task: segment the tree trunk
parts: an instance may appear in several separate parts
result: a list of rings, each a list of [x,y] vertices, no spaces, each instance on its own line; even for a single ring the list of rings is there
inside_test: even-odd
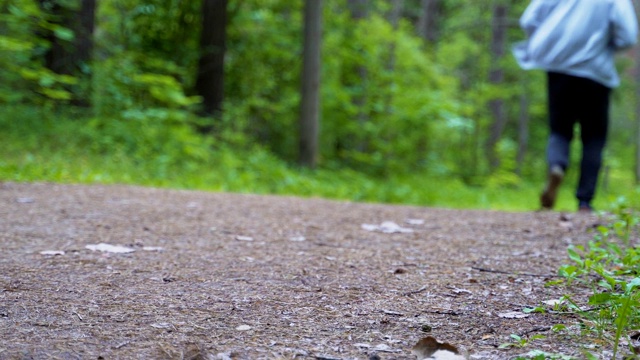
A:
[[[421,10],[417,26],[419,35],[427,44],[434,44],[438,41],[439,35],[439,19],[441,15],[441,7],[442,5],[441,0],[421,0]]]
[[[397,30],[404,6],[404,0],[392,0],[392,7],[390,12],[388,15],[388,20],[392,26],[394,30]],[[396,62],[396,58],[395,54],[396,44],[394,40],[389,46],[389,57],[387,65],[387,69],[390,74],[394,73]],[[390,94],[389,98],[386,105],[388,111],[390,107],[392,102],[392,94]]]
[[[367,69],[364,65],[359,64],[352,71],[358,75],[358,88],[362,89],[361,92],[355,95],[353,100],[354,104],[358,110],[356,117],[358,124],[362,127],[365,123],[369,121],[369,117],[365,107],[367,100],[367,79],[369,75]],[[351,14],[351,18],[356,22],[366,18],[368,15],[369,0],[349,0],[348,3],[349,10]],[[359,152],[366,152],[368,147],[368,139],[364,138],[357,140],[355,147]],[[354,84],[350,84],[349,85],[354,86]]]
[[[91,68],[91,64],[93,57],[95,20],[96,6],[96,0],[82,0],[81,2],[78,17],[75,26],[74,50],[72,56],[74,66],[77,73],[87,80],[84,88],[75,91],[75,97],[72,103],[77,106],[89,107],[91,103],[90,99],[92,94],[91,79],[92,73]]]
[[[321,51],[322,35],[322,0],[306,0],[304,10],[304,38],[303,61],[301,94],[299,160],[301,165],[311,168],[315,168],[317,164],[319,155],[319,143],[320,101],[319,93],[320,81]]]
[[[523,89],[523,92],[520,97],[520,110],[518,126],[518,149],[516,161],[516,174],[521,177],[524,164],[524,162],[528,146],[529,136],[529,99],[526,93],[526,89]]]
[[[51,25],[72,31],[73,36],[61,37],[49,27],[41,29],[38,35],[50,45],[44,56],[45,67],[57,74],[72,75],[86,79],[90,79],[91,73],[89,65],[92,59],[93,46],[94,42],[93,37],[95,25],[95,18],[96,0],[81,0],[78,11],[62,6],[58,1],[50,0],[39,0],[39,4],[44,13],[48,14],[48,21]],[[75,105],[88,107],[91,94],[90,81],[81,82],[81,85],[65,86],[74,96],[71,103]]]
[[[363,19],[367,16],[368,12],[368,6],[369,0],[348,0],[348,6],[352,19],[357,20]]]
[[[73,62],[70,55],[72,52],[72,42],[61,39],[50,29],[43,29],[39,35],[42,38],[50,45],[44,56],[45,63],[45,67],[57,74],[72,74],[74,69]],[[59,26],[69,29],[73,29],[72,21],[73,16],[68,9],[60,5],[57,1],[51,0],[39,0],[40,7],[45,13],[49,15],[49,21],[52,25]]]
[[[81,71],[91,62],[94,43],[93,38],[95,23],[96,0],[82,0],[79,15],[79,19],[75,27],[75,42],[74,63],[79,66]]]
[[[491,69],[489,77],[489,82],[494,86],[498,87],[502,85],[504,80],[504,72],[500,63],[505,54],[507,22],[507,6],[500,4],[496,4],[493,9],[492,33],[491,50]],[[500,98],[496,98],[489,102],[489,106],[493,119],[488,138],[486,142],[486,152],[489,165],[491,170],[495,170],[501,163],[496,151],[496,147],[503,133],[507,120],[504,108],[504,100]]]
[[[203,101],[202,113],[206,116],[213,116],[217,117],[222,116],[224,95],[224,60],[226,45],[227,0],[202,0],[202,30],[200,38],[200,56],[195,89],[198,95],[202,97]],[[204,127],[201,131],[205,133],[213,131],[212,125]]]
[[[635,108],[635,112],[636,134],[636,143],[635,166],[635,178],[636,184],[640,184],[640,47],[636,46],[634,50],[635,59]],[[640,16],[640,1],[636,0],[634,1],[636,16]]]
[[[640,47],[636,47],[635,50],[635,105],[636,109],[635,113],[636,131],[636,145],[635,168],[635,176],[636,184],[640,184]]]

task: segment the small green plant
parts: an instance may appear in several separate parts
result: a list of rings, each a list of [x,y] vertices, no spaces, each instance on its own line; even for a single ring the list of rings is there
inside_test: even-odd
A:
[[[609,225],[597,227],[595,238],[586,246],[571,246],[567,251],[572,264],[561,266],[558,272],[564,281],[555,283],[564,283],[567,287],[580,286],[589,288],[592,293],[586,306],[580,306],[570,294],[564,297],[569,311],[579,315],[582,319],[583,331],[594,332],[602,339],[610,341],[613,345],[613,358],[617,357],[621,338],[627,330],[640,327],[640,258],[639,249],[632,244],[640,219],[638,213],[625,206],[619,206],[614,213],[614,217]]]
[[[533,350],[526,354],[526,355],[515,358],[515,360],[573,360],[577,358],[562,354],[550,353],[539,350]]]
[[[546,338],[542,335],[536,334],[528,338],[523,337],[516,334],[511,334],[510,337],[513,341],[512,342],[504,343],[499,346],[500,349],[504,349],[513,347],[520,348],[526,347],[530,342],[541,339]]]
[[[545,308],[541,306],[536,306],[538,307],[528,307],[523,309],[522,311],[525,313],[545,313],[546,311],[546,309]]]

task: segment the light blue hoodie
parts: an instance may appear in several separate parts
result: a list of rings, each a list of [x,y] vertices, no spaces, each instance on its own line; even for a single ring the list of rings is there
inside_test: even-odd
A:
[[[620,80],[614,64],[614,52],[628,48],[636,43],[638,34],[638,25],[633,6],[629,0],[533,0],[520,19],[520,25],[528,36],[528,40],[516,44],[513,49],[513,54],[522,68],[527,70],[537,68],[591,79],[611,88],[619,86]]]

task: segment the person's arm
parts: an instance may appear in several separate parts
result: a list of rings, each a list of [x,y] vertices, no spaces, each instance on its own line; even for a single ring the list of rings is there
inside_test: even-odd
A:
[[[634,8],[630,0],[613,0],[610,20],[611,26],[611,44],[615,50],[622,50],[630,47],[636,44],[638,35],[638,24]]]
[[[533,0],[527,8],[523,14],[520,19],[520,26],[525,32],[527,36],[531,36],[535,32],[557,3],[557,0]]]

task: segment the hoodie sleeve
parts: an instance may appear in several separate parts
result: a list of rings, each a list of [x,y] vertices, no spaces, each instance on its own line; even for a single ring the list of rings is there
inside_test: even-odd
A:
[[[543,22],[556,5],[558,1],[556,0],[533,0],[527,8],[523,14],[520,19],[520,26],[525,32],[527,36],[531,36],[538,28]]]
[[[615,50],[622,50],[630,47],[636,44],[638,35],[638,25],[635,10],[630,0],[612,0],[612,9],[610,17],[611,31],[611,44]]]

